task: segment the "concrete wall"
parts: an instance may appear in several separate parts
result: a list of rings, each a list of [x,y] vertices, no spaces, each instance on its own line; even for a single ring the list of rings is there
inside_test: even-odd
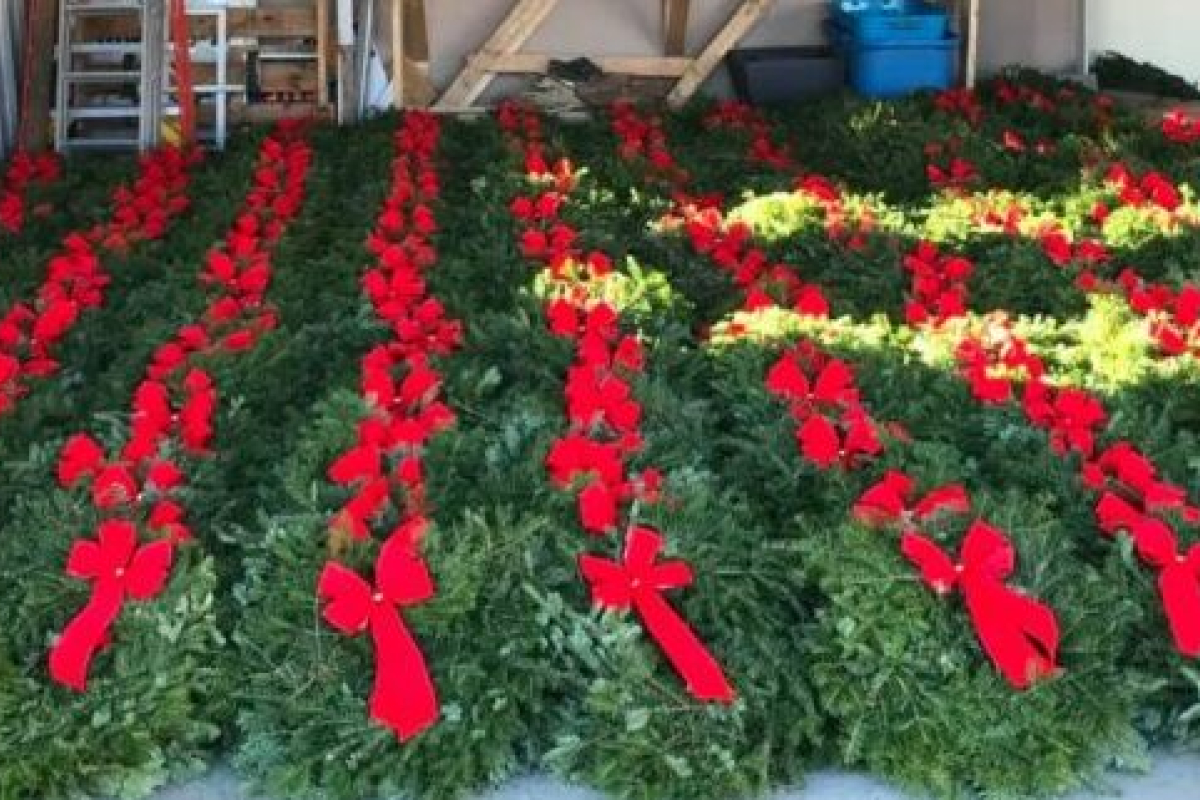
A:
[[[1133,58],[1152,62],[1191,81],[1200,81],[1200,3],[1187,0],[1090,0],[1088,50],[1094,54],[1107,50],[1115,50]]]
[[[1068,68],[1077,57],[1077,0],[983,0],[980,48],[981,66],[985,71],[1018,62],[1049,70]],[[659,0],[562,0],[559,7],[526,46],[527,50],[567,55],[585,52],[601,55],[650,55],[661,51]],[[431,45],[434,56],[431,71],[436,85],[444,86],[462,64],[463,56],[479,47],[489,32],[511,7],[513,0],[437,0],[428,4]],[[746,46],[764,46],[820,43],[823,39],[821,24],[826,15],[828,0],[777,0],[768,17],[744,40]],[[735,7],[735,0],[693,0],[689,44],[693,52],[717,30]],[[728,84],[722,69],[707,91],[726,92]]]

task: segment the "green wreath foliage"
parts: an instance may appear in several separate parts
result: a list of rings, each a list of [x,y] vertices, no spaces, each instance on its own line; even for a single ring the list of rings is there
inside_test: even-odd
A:
[[[730,707],[694,703],[634,615],[596,612],[576,564],[583,551],[615,556],[616,542],[589,537],[579,528],[572,495],[547,481],[544,454],[565,429],[562,388],[572,349],[545,330],[541,305],[552,283],[518,254],[508,203],[522,189],[519,164],[492,120],[444,120],[437,265],[428,272],[430,289],[466,327],[466,348],[438,362],[459,421],[427,453],[432,529],[424,549],[439,592],[403,615],[426,656],[443,705],[438,725],[405,745],[366,715],[374,663],[370,640],[342,636],[321,620],[315,582],[331,551],[328,520],[346,497],[324,477],[329,463],[350,443],[363,408],[356,394],[360,356],[386,335],[360,294],[366,236],[388,187],[394,116],[350,132],[318,128],[307,204],[273,257],[280,327],[248,355],[211,364],[222,395],[215,458],[198,464],[186,496],[199,539],[182,557],[162,598],[127,605],[85,695],[53,688],[44,671],[49,638],[87,598],[87,587],[61,574],[69,544],[95,522],[85,498],[53,486],[53,463],[63,438],[86,428],[110,444],[123,438],[127,402],[152,348],[204,306],[194,278],[210,245],[231,223],[258,146],[251,138],[200,168],[192,191],[195,207],[167,238],[113,264],[108,306],[84,319],[63,352],[64,369],[0,423],[0,609],[0,797],[53,798],[89,793],[136,797],[226,751],[261,790],[292,796],[453,798],[536,768],[630,799],[749,797],[799,780],[813,764],[850,764],[939,797],[1050,795],[1092,782],[1104,767],[1141,768],[1150,742],[1200,747],[1200,672],[1172,648],[1155,581],[1126,540],[1101,537],[1074,462],[1058,458],[1015,408],[978,406],[954,371],[945,343],[902,326],[907,279],[899,260],[924,238],[977,263],[969,288],[973,310],[1006,309],[1055,374],[1101,395],[1111,414],[1110,439],[1132,439],[1196,497],[1199,369],[1193,359],[1162,359],[1124,300],[1081,297],[1069,273],[1049,267],[1039,241],[974,232],[968,201],[930,190],[924,145],[953,136],[995,189],[1106,243],[1116,257],[1096,270],[1107,279],[1132,262],[1152,280],[1188,281],[1199,228],[1162,231],[1143,215],[1120,211],[1100,229],[1088,217],[1105,187],[1092,161],[1119,158],[1183,184],[1198,175],[1193,150],[1167,145],[1135,115],[1118,109],[1102,130],[1089,93],[1025,74],[1005,76],[1062,100],[1055,115],[998,103],[999,81],[980,91],[989,112],[977,126],[938,111],[927,96],[887,105],[837,98],[770,119],[806,169],[846,185],[850,208],[872,209],[878,224],[857,251],[828,241],[819,209],[790,191],[791,176],[746,162],[744,136],[706,129],[700,111],[669,116],[666,130],[697,191],[725,191],[770,258],[793,265],[832,297],[835,320],[815,325],[768,313],[753,321],[763,335],[730,342],[720,332],[741,303],[731,282],[676,235],[654,224],[670,204],[666,192],[621,158],[605,122],[548,124],[550,140],[583,170],[565,217],[613,258],[619,274],[600,287],[646,342],[650,368],[633,386],[644,404],[646,445],[635,464],[663,469],[668,501],[637,510],[695,570],[696,584],[668,598],[725,667],[739,695]],[[961,481],[975,499],[975,512],[1008,532],[1019,555],[1014,583],[1052,605],[1063,625],[1062,674],[1024,693],[1009,688],[982,651],[959,597],[934,596],[899,553],[897,535],[854,523],[849,508],[888,468],[908,471],[925,487]],[[793,422],[762,381],[783,347],[807,337],[854,365],[865,404],[876,419],[904,426],[884,458],[859,471],[816,471],[797,452]],[[0,278],[0,297],[21,297],[37,278],[56,232],[91,218],[69,202],[14,243],[15,276]],[[66,194],[102,198],[129,163],[69,167]],[[1007,128],[1057,143],[1053,158],[1008,152],[996,143]],[[948,520],[925,531],[956,553],[966,521]],[[350,545],[338,558],[369,572],[371,551]]]

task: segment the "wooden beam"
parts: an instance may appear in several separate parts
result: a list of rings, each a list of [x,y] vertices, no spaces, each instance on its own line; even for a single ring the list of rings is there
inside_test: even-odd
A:
[[[18,148],[32,152],[44,151],[50,143],[50,113],[53,65],[57,24],[57,3],[52,0],[34,0],[27,9],[28,13],[25,18],[23,64],[28,66],[30,75],[21,77],[26,89],[21,98],[20,109]]]
[[[354,20],[357,3],[353,0],[336,0],[336,36],[337,77],[336,118],[339,125],[348,124],[353,117],[353,111],[356,107],[351,88],[355,74],[354,44],[355,40]]]
[[[404,0],[405,26],[405,54],[415,62],[428,62],[430,58],[430,50],[425,0]]]
[[[693,60],[685,57],[631,56],[613,56],[609,57],[594,57],[589,59],[607,74],[615,74],[657,78],[678,78],[683,76]],[[500,55],[478,54],[470,58],[479,60],[480,69],[490,73],[545,74],[551,60],[563,57],[549,54],[527,53],[512,53]]]
[[[966,49],[966,62],[964,82],[968,88],[974,88],[977,81],[979,32],[980,22],[980,0],[969,0]]]
[[[1086,77],[1091,70],[1090,55],[1091,34],[1089,24],[1089,0],[1077,0],[1077,16],[1079,59],[1079,74]]]
[[[391,40],[393,109],[402,109],[405,104],[405,64],[406,60],[405,51],[405,8],[402,0],[391,0]]]
[[[317,9],[317,101],[320,106],[329,104],[328,89],[329,45],[330,37],[329,4],[330,0],[316,0]]]
[[[662,0],[664,47],[664,51],[667,56],[681,56],[685,53],[686,45],[686,37],[690,13],[690,0]]]
[[[406,57],[404,61],[404,83],[405,103],[408,107],[417,108],[426,108],[433,103],[437,96],[437,92],[429,78],[427,65]]]
[[[495,30],[477,55],[492,56],[517,53],[557,5],[559,0],[519,0],[509,14]],[[438,100],[438,107],[468,107],[482,94],[493,76],[488,72],[486,59],[469,58],[464,68]]]
[[[667,104],[677,109],[687,103],[724,57],[765,15],[772,5],[773,0],[743,0],[730,19],[696,58],[667,97]]]
[[[20,33],[23,29],[23,19],[26,9],[24,5],[0,6],[0,164],[7,157],[10,150],[15,148],[19,133],[19,119],[20,113],[18,83],[19,58],[23,50],[23,41]]]

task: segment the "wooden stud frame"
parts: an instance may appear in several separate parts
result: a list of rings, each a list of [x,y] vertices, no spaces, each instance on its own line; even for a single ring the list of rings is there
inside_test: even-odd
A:
[[[650,77],[672,78],[678,80],[666,99],[671,106],[678,107],[686,104],[727,54],[769,11],[775,0],[740,0],[733,14],[712,39],[695,57],[684,57],[691,0],[662,0],[664,56],[632,57],[600,57],[591,59],[605,72]],[[497,74],[524,73],[544,73],[552,55],[520,53],[522,47],[558,5],[559,0],[517,0],[510,12],[494,31],[478,52],[468,57],[464,67],[436,103],[437,110],[458,110],[470,108]]]

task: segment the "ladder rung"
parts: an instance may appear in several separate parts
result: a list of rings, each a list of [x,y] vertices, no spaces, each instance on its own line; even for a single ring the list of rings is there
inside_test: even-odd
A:
[[[68,109],[67,114],[68,119],[123,119],[127,118],[136,119],[141,116],[140,108],[133,106],[115,106],[113,107],[93,107]]]
[[[142,42],[115,42],[111,43],[93,42],[75,43],[70,46],[71,53],[86,54],[129,53],[141,52]]]
[[[73,147],[121,148],[138,148],[140,143],[137,138],[113,139],[85,139],[69,138],[64,141],[64,146],[68,148]]]
[[[67,2],[64,9],[65,13],[102,13],[125,12],[140,12],[145,10],[145,3],[138,0],[108,0],[104,2],[90,2],[86,3],[76,2]]]
[[[245,91],[245,85],[229,84],[197,84],[193,86],[193,93],[200,94],[240,93]],[[174,86],[166,86],[163,90],[165,94],[174,94],[178,92],[178,88]]]
[[[139,14],[143,10],[141,6],[128,6],[121,5],[117,6],[104,6],[96,7],[90,6],[72,7],[68,7],[66,11],[68,15],[87,16],[121,14]]]
[[[304,61],[317,60],[317,54],[309,52],[276,52],[272,53],[264,52],[260,52],[258,56],[258,61]]]
[[[65,80],[77,82],[122,82],[139,81],[142,76],[141,71],[96,71],[92,72],[73,72],[67,73],[63,76]]]

